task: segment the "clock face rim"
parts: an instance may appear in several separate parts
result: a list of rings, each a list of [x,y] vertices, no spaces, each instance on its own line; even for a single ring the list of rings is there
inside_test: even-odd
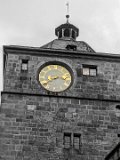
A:
[[[72,86],[73,82],[73,72],[70,66],[67,66],[69,65],[63,62],[53,61],[49,61],[51,62],[47,62],[40,66],[40,68],[38,70],[38,75],[37,73],[38,77],[37,78],[40,86],[45,90],[52,93],[59,93],[63,92],[67,90]],[[66,69],[70,75],[71,77],[71,81],[68,87],[63,90],[59,91],[53,91],[46,88],[42,85],[39,79],[39,75],[42,70],[43,69],[48,66],[50,65],[58,65]]]

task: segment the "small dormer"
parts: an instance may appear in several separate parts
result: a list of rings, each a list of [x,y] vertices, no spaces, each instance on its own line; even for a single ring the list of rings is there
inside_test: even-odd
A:
[[[66,47],[67,50],[71,50],[76,51],[77,50],[77,46],[72,44],[68,44]]]
[[[79,33],[79,29],[75,26],[69,23],[68,19],[69,17],[69,15],[66,15],[67,21],[66,23],[61,25],[55,29],[55,33],[59,40],[60,39],[71,39],[76,40],[77,36],[78,38]]]

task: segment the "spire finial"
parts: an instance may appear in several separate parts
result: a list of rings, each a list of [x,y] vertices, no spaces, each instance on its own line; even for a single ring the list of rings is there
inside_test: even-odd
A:
[[[66,3],[67,9],[67,13],[66,17],[67,19],[67,23],[69,23],[69,16],[70,18],[69,11],[69,2]]]

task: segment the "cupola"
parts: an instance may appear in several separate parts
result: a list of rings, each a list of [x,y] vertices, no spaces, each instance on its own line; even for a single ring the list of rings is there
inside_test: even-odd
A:
[[[79,35],[79,29],[77,27],[70,23],[69,22],[70,15],[69,14],[69,3],[66,4],[67,6],[66,23],[62,24],[55,29],[55,34],[58,38],[59,39],[54,39],[54,40],[48,43],[41,47],[43,49],[50,49],[50,50],[52,49],[57,50],[55,49],[60,50],[68,51],[73,51],[77,53],[82,52],[91,53],[89,52],[95,53],[95,52],[86,42],[82,41],[77,41],[76,39]]]
[[[66,18],[67,19],[66,23],[59,26],[55,29],[55,34],[58,38],[59,39],[65,39],[70,40],[68,39],[72,40],[70,39],[76,40],[77,36],[78,38],[79,33],[79,29],[75,26],[69,23],[69,19],[70,15],[68,14],[67,13]]]

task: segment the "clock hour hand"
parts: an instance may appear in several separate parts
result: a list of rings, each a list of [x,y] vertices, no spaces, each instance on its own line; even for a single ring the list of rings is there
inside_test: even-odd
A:
[[[60,77],[56,76],[51,77],[53,76],[48,76],[48,80],[50,81],[58,78]]]

